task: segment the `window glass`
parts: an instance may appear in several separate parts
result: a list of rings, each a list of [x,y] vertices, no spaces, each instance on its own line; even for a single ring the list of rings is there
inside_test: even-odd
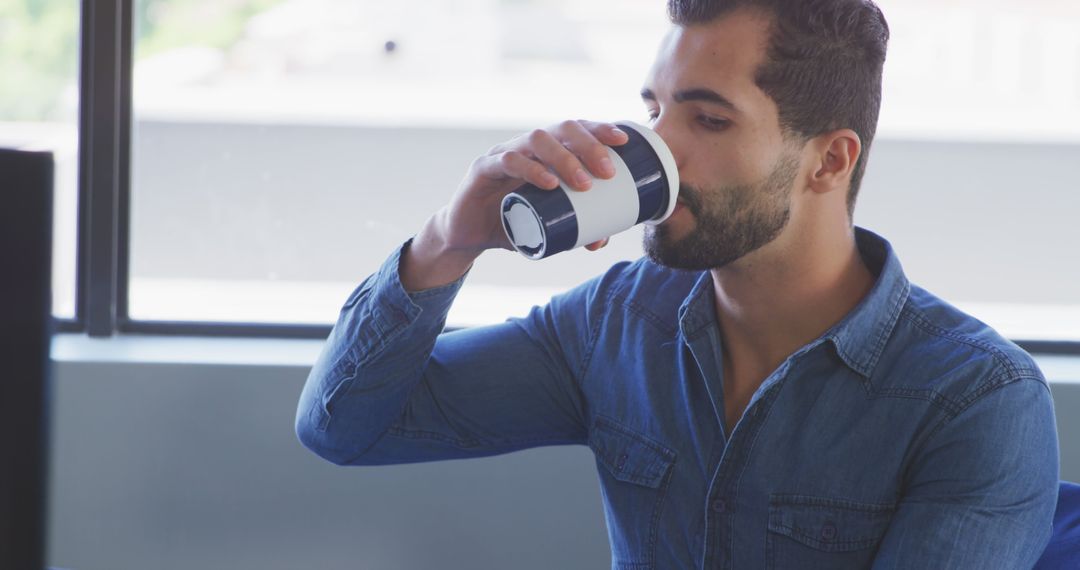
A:
[[[504,1],[431,1],[421,11],[411,4],[353,0],[230,2],[164,0],[138,2],[134,115],[131,317],[139,319],[331,323],[347,294],[450,198],[473,158],[523,130],[573,117],[645,119],[637,91],[666,23],[662,3],[640,0],[600,3]],[[491,252],[478,262],[450,320],[459,325],[495,321],[546,299],[552,292],[590,277],[618,259],[640,256],[639,238],[622,236],[602,253],[572,252],[538,265],[510,252]]]
[[[70,319],[75,317],[75,309],[78,164],[77,147],[78,103],[79,3],[62,0],[2,0],[0,7],[0,147],[51,151],[55,160],[53,229],[53,313],[56,317]]]
[[[348,0],[268,0],[224,3],[207,0],[140,0],[137,4],[133,164],[131,317],[138,319],[331,323],[348,293],[450,198],[473,158],[523,131],[569,118],[646,120],[638,92],[667,24],[663,3],[652,0],[433,0],[422,4]],[[1010,314],[1020,320],[1002,328],[1065,335],[1023,308],[1035,303],[1052,312],[1080,308],[1079,273],[1063,262],[1080,239],[1067,214],[1078,210],[1075,188],[1080,121],[1080,18],[1076,3],[1063,1],[1015,2],[894,0],[880,2],[892,29],[881,122],[855,222],[892,240],[912,280],[1001,326]],[[451,314],[452,325],[497,322],[603,271],[615,261],[640,257],[640,230],[616,236],[601,252],[573,251],[536,263],[509,252],[489,252],[478,261]]]
[[[879,132],[856,213],[856,221],[892,239],[911,279],[1017,339],[1080,340],[1080,253],[1080,228],[1074,218],[1080,207],[1080,195],[1076,191],[1080,171],[1080,81],[1080,3],[1069,0],[1037,0],[1023,3],[1010,0],[883,0],[879,3],[889,22],[892,34],[885,68],[883,102]]]

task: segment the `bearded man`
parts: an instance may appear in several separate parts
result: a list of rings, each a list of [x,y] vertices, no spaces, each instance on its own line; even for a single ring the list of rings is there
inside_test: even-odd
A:
[[[297,435],[312,451],[339,465],[375,465],[487,456],[545,445],[587,445],[595,454],[615,570],[739,568],[1031,568],[1049,539],[1058,483],[1058,445],[1049,386],[1031,356],[989,327],[908,281],[890,242],[851,221],[877,122],[888,28],[881,11],[869,0],[669,0],[671,24],[641,93],[653,127],[672,150],[681,182],[678,207],[666,221],[645,231],[643,258],[616,266],[521,317],[488,326],[443,333],[447,311],[475,259],[488,249],[510,248],[499,219],[501,198],[525,182],[554,190],[559,178],[586,192],[592,178],[614,175],[605,147],[626,143],[627,135],[607,122],[568,121],[509,140],[473,162],[452,200],[349,296],[301,395],[296,420]]]

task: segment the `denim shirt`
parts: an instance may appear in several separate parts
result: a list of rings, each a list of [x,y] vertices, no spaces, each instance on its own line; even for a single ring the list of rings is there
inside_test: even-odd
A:
[[[1048,542],[1058,489],[1058,444],[1049,385],[1030,355],[984,324],[908,281],[889,242],[872,232],[855,227],[858,250],[877,280],[868,295],[836,325],[792,354],[763,381],[729,434],[725,431],[721,341],[709,272],[674,271],[644,259],[621,263],[520,318],[493,325],[443,333],[446,314],[465,277],[446,286],[409,294],[400,285],[398,266],[403,246],[349,296],[301,394],[295,428],[305,447],[339,465],[377,465],[487,456],[547,445],[586,445],[595,453],[614,570],[796,568],[800,569],[887,568],[1031,568]]]

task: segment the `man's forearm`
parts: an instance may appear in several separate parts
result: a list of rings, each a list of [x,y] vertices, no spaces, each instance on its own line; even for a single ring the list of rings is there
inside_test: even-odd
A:
[[[411,293],[443,286],[458,280],[470,269],[479,252],[471,252],[453,251],[446,247],[446,243],[442,236],[442,227],[444,223],[445,209],[431,216],[403,254],[400,267],[400,280],[405,289]]]
[[[411,244],[407,244],[383,264],[379,271],[363,282],[346,302],[322,352],[311,370],[302,392],[296,418],[297,435],[305,446],[330,461],[341,464],[352,463],[380,438],[402,409],[422,374],[436,338],[443,329],[447,311],[461,283],[449,282],[447,287],[431,289],[411,297],[407,294],[399,280],[402,257]]]

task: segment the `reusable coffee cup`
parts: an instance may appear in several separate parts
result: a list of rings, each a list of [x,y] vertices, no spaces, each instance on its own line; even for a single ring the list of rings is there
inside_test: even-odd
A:
[[[502,223],[508,239],[515,249],[529,259],[537,260],[600,240],[628,229],[638,224],[655,225],[667,219],[675,209],[679,180],[674,158],[665,143],[655,131],[630,121],[620,121],[615,124],[628,135],[628,143],[606,148],[617,173],[612,179],[593,178],[591,188],[586,191],[574,190],[560,180],[560,188],[545,190],[527,183],[506,196],[501,203]]]

